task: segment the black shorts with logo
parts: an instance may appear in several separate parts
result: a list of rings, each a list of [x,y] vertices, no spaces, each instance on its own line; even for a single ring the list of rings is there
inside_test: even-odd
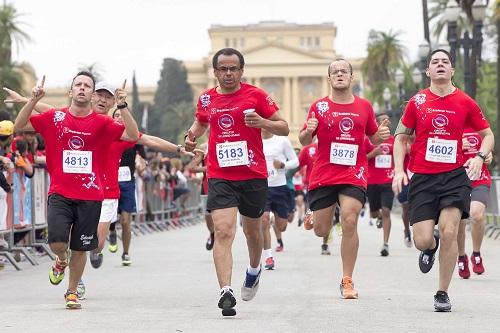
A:
[[[211,212],[213,210],[234,207],[238,207],[240,214],[252,218],[257,218],[263,215],[266,203],[268,183],[266,179],[253,179],[241,181],[234,181],[214,178],[208,179],[208,186],[207,211]]]
[[[360,201],[363,206],[366,200],[366,190],[362,187],[349,184],[340,184],[338,185],[334,185],[322,187],[317,188],[308,192],[308,198],[310,209],[314,211],[326,208],[336,203],[339,203],[339,196],[340,194],[348,196]]]
[[[101,201],[69,199],[58,194],[51,194],[48,198],[48,209],[47,213],[48,229],[48,243],[54,243],[58,242],[69,243],[70,250],[81,251],[88,251],[96,249],[98,245],[97,233],[102,203]]]
[[[433,174],[414,174],[410,180],[409,193],[409,215],[411,225],[426,220],[434,220],[437,225],[439,218],[441,210],[447,207],[456,207],[462,211],[462,219],[468,218],[469,214],[471,198],[471,183],[464,168],[459,168],[448,172]]]
[[[392,190],[392,186],[391,182],[386,184],[369,184],[367,187],[367,192],[368,200],[370,208],[370,212],[375,212],[379,210],[384,207],[392,210],[394,198],[394,193]]]

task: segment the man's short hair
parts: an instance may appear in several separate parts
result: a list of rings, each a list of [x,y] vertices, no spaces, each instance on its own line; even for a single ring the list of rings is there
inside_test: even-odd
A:
[[[93,91],[95,91],[95,89],[96,81],[94,76],[91,72],[87,71],[81,71],[77,73],[72,80],[71,87],[72,89],[75,79],[79,76],[86,76],[92,79],[93,85]]]
[[[427,67],[428,67],[431,61],[432,57],[435,53],[441,52],[446,54],[453,68],[455,66],[455,62],[450,53],[450,52],[444,49],[440,49],[440,48],[432,51],[427,58]]]
[[[239,59],[240,67],[240,68],[244,68],[244,64],[245,64],[243,55],[238,50],[231,48],[223,48],[216,52],[213,57],[212,60],[213,69],[217,69],[218,61],[218,57],[221,55],[229,56],[233,55],[237,55]]]
[[[330,76],[331,65],[335,62],[339,61],[343,61],[347,63],[349,66],[350,72],[352,76],[353,72],[353,69],[351,63],[347,60],[343,58],[338,58],[334,60],[328,65],[328,76]]]

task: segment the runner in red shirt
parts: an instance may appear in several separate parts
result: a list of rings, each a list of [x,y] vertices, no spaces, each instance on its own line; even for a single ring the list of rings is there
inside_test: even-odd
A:
[[[47,168],[51,178],[49,191],[47,219],[48,223],[48,242],[52,251],[58,256],[49,274],[51,284],[58,284],[63,280],[65,268],[68,264],[67,250],[70,245],[71,253],[70,279],[68,289],[65,295],[67,309],[81,308],[77,294],[77,285],[83,273],[87,252],[97,247],[97,228],[102,201],[104,197],[101,176],[102,160],[105,156],[108,145],[126,134],[131,141],[138,137],[137,125],[128,111],[124,126],[115,122],[110,118],[95,113],[91,107],[91,99],[94,93],[95,81],[91,73],[79,72],[74,78],[70,90],[71,104],[68,108],[48,110],[42,114],[30,116],[36,104],[44,95],[43,85],[45,78],[42,79],[41,85],[34,88],[30,99],[17,116],[15,125],[18,130],[29,128],[37,130],[45,140]]]
[[[472,181],[471,202],[470,207],[471,227],[471,231],[473,250],[470,260],[473,268],[473,272],[479,275],[485,272],[483,261],[480,251],[485,229],[485,211],[490,197],[491,177],[489,170],[486,163],[491,161],[491,151],[487,159],[483,165],[480,177],[476,180]],[[470,277],[470,273],[468,263],[468,258],[465,252],[465,228],[467,220],[462,220],[459,226],[458,235],[458,272],[460,277],[467,279]],[[466,159],[476,156],[481,146],[482,139],[478,132],[467,126],[463,132],[464,155]]]
[[[213,249],[213,255],[218,279],[221,290],[219,304],[223,315],[236,315],[234,308],[236,301],[231,286],[232,264],[231,250],[236,228],[236,220],[238,209],[242,217],[243,227],[247,240],[250,262],[241,292],[243,301],[252,300],[257,291],[261,269],[261,256],[263,243],[261,229],[261,218],[265,207],[267,187],[267,170],[260,129],[263,128],[276,135],[288,135],[289,131],[287,123],[279,115],[277,105],[265,92],[258,88],[240,81],[244,70],[244,57],[239,51],[229,48],[224,48],[215,53],[212,60],[214,74],[220,86],[205,91],[199,98],[196,114],[196,119],[185,138],[186,150],[192,150],[196,145],[196,139],[205,133],[206,129],[210,126],[207,170],[209,185],[207,208],[211,213],[215,228],[215,241]]]
[[[394,193],[392,190],[392,180],[394,173],[393,163],[392,159],[394,138],[391,134],[388,139],[376,146],[372,145],[367,138],[365,139],[368,162],[368,180],[367,193],[370,209],[371,218],[376,218],[381,220],[381,226],[377,220],[377,227],[383,227],[383,244],[380,252],[381,256],[389,256],[389,245],[388,245],[391,228],[391,214],[394,198]],[[382,113],[376,116],[378,125],[386,121],[390,127],[390,120],[388,114]]]
[[[367,160],[364,145],[364,138],[366,134],[375,145],[390,137],[390,132],[386,122],[377,127],[374,112],[369,102],[352,94],[351,85],[353,78],[351,64],[342,58],[332,62],[328,69],[328,80],[332,88],[331,95],[314,102],[310,108],[306,122],[299,136],[300,142],[304,145],[310,144],[316,135],[318,142],[318,154],[311,173],[308,187],[310,208],[313,212],[314,230],[316,235],[322,237],[327,236],[330,230],[334,212],[338,203],[341,207],[342,232],[341,253],[343,267],[343,276],[340,288],[343,298],[357,298],[358,294],[354,287],[352,279],[359,243],[357,231],[357,222],[359,214],[365,202],[367,179]]]
[[[493,133],[476,102],[453,85],[451,80],[454,73],[453,60],[448,52],[439,48],[429,55],[427,73],[431,80],[430,88],[421,91],[410,99],[397,129],[394,149],[395,175],[393,181],[393,189],[396,194],[400,192],[402,185],[409,183],[403,164],[407,143],[411,134],[415,133],[415,140],[411,147],[409,169],[413,174],[409,188],[410,222],[413,228],[415,246],[420,250],[419,265],[421,271],[426,274],[432,267],[440,239],[442,244],[440,251],[439,289],[434,297],[434,307],[436,311],[451,311],[451,304],[447,293],[458,254],[457,247],[457,236],[460,220],[469,216],[471,186],[469,179],[479,178],[484,160],[487,154],[492,151],[494,143]],[[479,133],[483,140],[476,156],[466,160],[462,150],[462,137],[466,123]],[[433,230],[438,223],[439,232]]]

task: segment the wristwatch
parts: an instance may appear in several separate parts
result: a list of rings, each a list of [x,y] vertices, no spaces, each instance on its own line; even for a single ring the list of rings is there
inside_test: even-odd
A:
[[[128,106],[127,102],[125,102],[122,104],[117,105],[117,109],[123,109],[128,107]]]
[[[486,154],[482,153],[484,152],[479,151],[476,156],[478,156],[484,161],[485,161],[487,157]]]

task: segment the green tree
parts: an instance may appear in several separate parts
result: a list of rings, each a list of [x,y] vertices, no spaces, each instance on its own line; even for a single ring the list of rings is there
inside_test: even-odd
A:
[[[181,110],[177,104],[184,102],[192,104],[193,97],[191,88],[187,81],[187,72],[182,62],[176,59],[170,58],[164,59],[156,93],[154,99],[154,107],[150,109],[149,118],[150,133],[154,135],[162,136],[176,140],[178,131],[184,131],[187,129],[180,123],[181,115],[173,115]],[[166,113],[174,113],[167,116]],[[171,122],[167,126],[166,122]]]
[[[169,111],[164,113],[161,120],[161,127],[166,134],[166,139],[172,142],[183,142],[183,137],[187,129],[192,123],[194,119],[194,107],[192,101],[182,101],[177,103],[176,103],[169,107]]]
[[[390,81],[392,78],[392,72],[397,68],[401,67],[404,63],[404,54],[406,50],[399,38],[402,32],[398,31],[394,32],[391,30],[388,32],[376,31],[372,30],[369,35],[367,48],[368,54],[362,65],[362,73],[370,87],[379,81]]]

